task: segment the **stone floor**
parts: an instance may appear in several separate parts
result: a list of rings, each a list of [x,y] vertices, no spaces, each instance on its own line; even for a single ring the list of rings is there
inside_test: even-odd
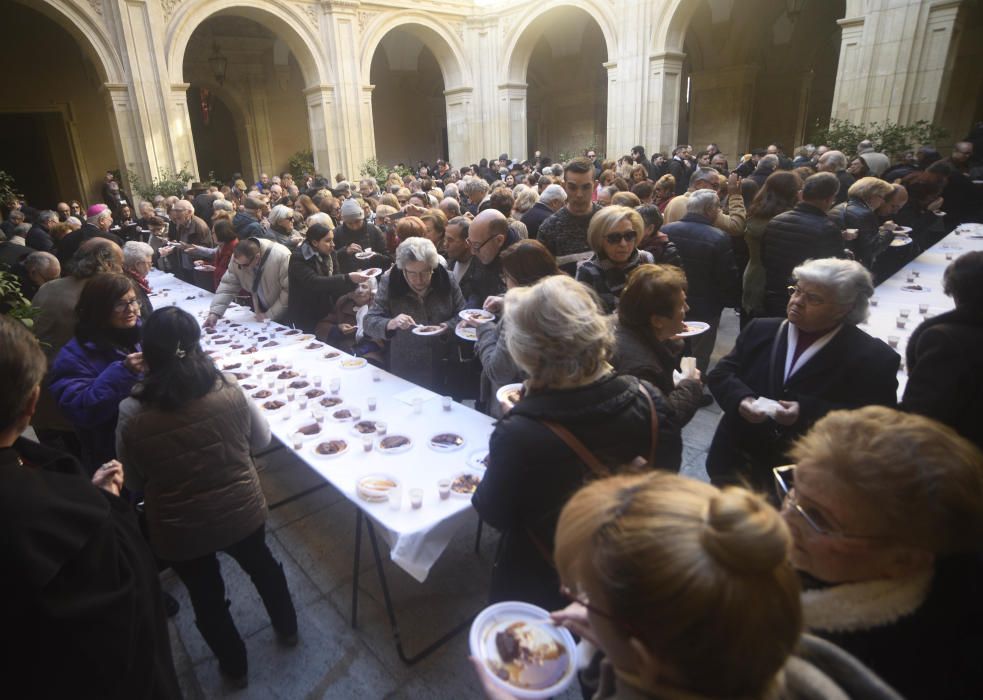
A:
[[[405,666],[397,656],[367,538],[363,538],[358,629],[350,627],[355,507],[329,485],[281,504],[323,482],[288,450],[279,449],[259,459],[260,476],[271,509],[267,538],[274,555],[282,562],[298,612],[300,644],[294,649],[279,648],[265,610],[251,582],[230,558],[221,557],[233,616],[246,642],[250,660],[249,687],[235,692],[223,685],[216,660],[197,631],[185,589],[171,572],[164,573],[163,586],[181,603],[181,610],[170,622],[172,645],[182,687],[188,700],[234,695],[243,699],[386,698],[441,699],[481,698],[481,692],[468,661],[467,632],[461,632],[436,652],[413,667]],[[497,535],[486,528],[477,555],[475,550],[476,516],[462,527],[423,585],[390,563],[383,543],[385,568],[407,651],[411,654],[483,607]],[[683,474],[706,480],[704,460],[721,411],[714,405],[699,411],[684,430]],[[731,348],[737,333],[737,316],[726,310],[718,338],[715,357]],[[576,687],[561,697],[571,700],[581,697]]]

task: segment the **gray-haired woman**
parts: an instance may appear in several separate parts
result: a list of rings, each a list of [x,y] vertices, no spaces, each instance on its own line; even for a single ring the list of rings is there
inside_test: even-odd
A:
[[[781,464],[790,443],[831,410],[857,408],[872,404],[895,406],[900,357],[888,345],[855,327],[866,319],[873,286],[870,274],[859,262],[830,258],[808,261],[794,269],[786,320],[774,318],[752,320],[741,332],[732,351],[718,363],[706,378],[709,388],[724,411],[708,455],[707,470],[714,484],[737,482],[749,478],[755,488],[770,488],[772,468]]]
[[[439,263],[439,256],[433,243],[426,238],[410,237],[397,247],[395,267],[380,278],[378,293],[363,322],[366,337],[388,342],[390,371],[403,378],[429,388],[438,389],[444,380],[439,366],[449,350],[447,327],[455,322],[456,316],[466,305],[456,279]]]

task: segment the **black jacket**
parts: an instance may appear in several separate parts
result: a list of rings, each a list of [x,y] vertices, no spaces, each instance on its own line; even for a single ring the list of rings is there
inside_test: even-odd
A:
[[[495,259],[487,264],[483,264],[476,256],[472,257],[470,274],[471,274],[470,294],[465,296],[468,308],[483,308],[484,301],[490,296],[503,295],[506,289],[502,273],[501,253],[520,239],[513,229],[509,228],[505,242]]]
[[[856,178],[844,169],[836,172],[834,174],[840,182],[840,186],[835,200],[837,204],[842,203],[847,201],[849,188],[856,182]]]
[[[679,221],[663,226],[661,230],[666,234],[679,252],[688,283],[687,301],[690,307],[690,317],[694,320],[717,320],[724,306],[738,308],[741,300],[739,275],[734,258],[733,249],[728,236],[712,225],[705,216],[693,214],[688,214]]]
[[[764,186],[764,184],[768,177],[776,171],[778,167],[758,165],[752,173],[746,178],[753,181],[757,184],[759,189]]]
[[[393,261],[386,253],[387,249],[385,236],[377,227],[365,221],[361,230],[355,231],[342,224],[336,228],[335,235],[336,253],[340,271],[346,273],[354,271],[378,267],[384,270],[390,267]],[[345,250],[351,243],[356,243],[364,249],[371,248],[375,254],[364,260],[356,258]]]
[[[874,258],[889,245],[892,236],[888,234],[882,235],[879,230],[880,224],[876,214],[860,198],[850,198],[847,202],[835,205],[829,212],[828,216],[842,231],[849,228],[854,228],[858,230],[858,237],[846,244],[853,253],[856,260],[865,266],[868,270],[872,269]]]
[[[647,459],[650,451],[650,410],[636,378],[611,374],[593,384],[569,390],[548,390],[525,395],[499,423],[490,438],[489,465],[472,501],[481,518],[504,535],[492,576],[491,600],[522,600],[554,610],[564,606],[556,571],[546,562],[536,545],[536,540],[551,553],[559,511],[574,492],[592,477],[592,473],[564,442],[539,421],[552,420],[566,427],[612,471],[631,462],[637,455]],[[681,459],[680,429],[660,393],[651,385],[645,384],[657,408],[659,424],[656,465],[671,471],[678,471]]]
[[[785,317],[788,299],[787,288],[790,284],[793,269],[807,260],[834,257],[845,257],[845,247],[841,231],[820,208],[801,201],[791,210],[777,215],[767,224],[761,243],[761,258],[765,273],[765,312],[767,316]]]
[[[239,211],[234,217],[232,221],[233,226],[239,240],[244,240],[247,238],[258,238],[272,240],[276,240],[254,216],[243,211]],[[174,237],[172,227],[172,238]]]
[[[103,231],[93,224],[85,223],[81,228],[64,236],[58,243],[55,253],[61,264],[63,273],[71,271],[72,258],[82,243],[93,238],[104,238],[112,241],[121,247],[125,244],[123,239],[110,232]]]
[[[906,363],[908,370],[908,380],[902,401],[903,410],[928,416],[949,425],[983,450],[983,355],[979,352],[983,343],[983,314],[967,308],[959,308],[924,321],[912,334],[907,344]]]
[[[35,250],[40,251],[51,252],[54,248],[54,242],[49,232],[36,223],[30,230],[25,238],[25,242],[27,246]]]
[[[674,157],[668,161],[668,174],[671,174],[675,179],[675,195],[682,195],[688,190],[690,177],[693,171],[686,162]]]
[[[292,323],[306,332],[313,332],[318,322],[333,311],[338,298],[355,289],[355,284],[351,282],[347,274],[339,274],[336,261],[333,266],[334,274],[328,274],[328,268],[321,255],[312,250],[308,244],[304,243],[291,255],[288,270],[289,282],[288,315]]]
[[[540,225],[550,216],[554,213],[552,209],[544,203],[536,202],[519,220],[527,227],[529,239],[536,239]]]
[[[8,241],[0,241],[0,269],[12,269],[31,253],[36,252],[32,248]]]
[[[788,329],[781,318],[753,319],[741,332],[734,347],[707,376],[708,387],[724,413],[713,439],[707,461],[707,471],[715,483],[732,482],[743,476],[750,465],[752,485],[759,488],[771,488],[771,468],[779,465],[792,441],[805,432],[818,420],[832,410],[858,408],[871,404],[896,406],[897,373],[901,358],[887,344],[850,325],[844,325],[836,336],[785,382],[783,378],[788,340]],[[748,396],[793,401],[800,403],[800,418],[793,426],[783,427],[771,420],[753,425],[739,416],[738,405]]]

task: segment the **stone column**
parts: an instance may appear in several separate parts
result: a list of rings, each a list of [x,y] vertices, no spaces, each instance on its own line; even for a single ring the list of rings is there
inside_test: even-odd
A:
[[[171,121],[172,145],[175,162],[182,164],[188,163],[190,169],[197,173],[197,161],[189,113],[190,106],[188,105],[187,92],[190,87],[189,83],[176,83],[171,85],[169,112]]]
[[[501,114],[505,115],[506,133],[504,144],[511,158],[525,159],[528,153],[527,136],[527,83],[507,83],[498,86],[499,102],[499,110]],[[496,147],[484,152],[488,154],[495,153],[495,158],[503,146],[500,144]]]
[[[334,140],[335,130],[334,117],[335,103],[334,87],[320,85],[304,90],[307,103],[309,122],[309,132],[315,167],[316,171],[327,177],[331,176],[333,170],[339,167],[343,159],[339,144]],[[358,173],[349,172],[348,176],[352,178],[357,177]]]
[[[652,153],[662,152],[669,153],[676,144],[679,132],[680,102],[683,88],[682,77],[684,54],[676,52],[665,52],[650,56],[648,71],[648,97],[646,107],[646,121],[642,126],[645,137],[644,142],[652,149]]]
[[[376,155],[376,147],[374,129],[374,113],[372,99],[375,85],[362,85],[360,106],[361,108],[361,122],[364,126],[361,130],[362,141],[361,144],[362,152],[367,154],[366,158]]]
[[[143,136],[138,126],[138,116],[134,109],[128,84],[106,83],[101,87],[107,101],[107,109],[111,115],[116,127],[113,133],[117,154],[121,161],[119,165],[127,173],[135,174],[143,183],[149,183],[157,173],[148,161],[148,155],[144,145]]]
[[[361,132],[366,129],[372,130],[372,123],[363,123],[362,101],[364,96],[364,86],[369,82],[369,76],[362,76],[359,61],[359,31],[357,21],[358,0],[324,0],[321,6],[324,12],[321,24],[324,52],[328,62],[333,66],[336,81],[331,99],[320,102],[322,116],[327,126],[326,137],[333,145],[329,147],[331,171],[340,171],[353,180],[359,177],[362,164],[374,154],[374,150],[365,150],[367,141]],[[327,86],[310,86],[324,93]],[[323,175],[328,176],[334,173],[321,171]]]
[[[469,131],[469,126],[472,121],[470,117],[473,97],[473,87],[459,87],[444,91],[446,111],[446,121],[448,137],[448,152],[447,157],[450,163],[455,164],[471,163],[475,160],[474,146]]]

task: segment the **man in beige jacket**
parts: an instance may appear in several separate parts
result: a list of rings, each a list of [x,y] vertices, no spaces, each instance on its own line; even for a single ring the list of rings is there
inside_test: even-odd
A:
[[[281,321],[286,318],[288,309],[288,270],[291,253],[286,246],[266,239],[247,238],[236,244],[231,261],[217,288],[208,317],[204,323],[204,327],[213,327],[224,314],[229,304],[242,288],[251,292],[256,321],[268,320]]]
[[[724,178],[717,170],[709,168],[700,168],[692,174],[689,191],[672,199],[664,211],[664,225],[682,219],[686,214],[686,205],[690,192],[701,189],[710,189],[720,194],[721,206],[713,225],[729,236],[739,237],[744,235],[746,223],[746,210],[741,191],[740,178],[733,172],[729,178]],[[723,197],[726,192],[726,201]]]

